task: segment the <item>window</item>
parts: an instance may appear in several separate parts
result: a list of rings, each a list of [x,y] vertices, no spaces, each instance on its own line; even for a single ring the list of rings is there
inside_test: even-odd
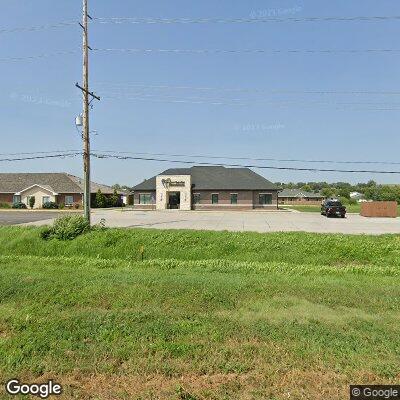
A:
[[[238,194],[232,193],[231,196],[231,204],[237,204],[238,202]]]
[[[14,195],[13,198],[13,204],[20,203],[21,203],[21,196],[19,195]]]
[[[212,204],[218,204],[219,196],[218,194],[212,194],[211,198],[212,202]]]
[[[42,199],[42,205],[49,203],[50,203],[50,196],[43,196]]]
[[[145,205],[149,204],[153,204],[152,194],[139,194],[139,204]]]
[[[193,203],[195,204],[199,204],[201,199],[201,197],[200,193],[194,193],[193,196]]]
[[[65,205],[73,205],[74,201],[74,199],[72,195],[66,195],[65,198]]]
[[[272,204],[272,194],[259,194],[259,204],[262,205],[267,205]]]

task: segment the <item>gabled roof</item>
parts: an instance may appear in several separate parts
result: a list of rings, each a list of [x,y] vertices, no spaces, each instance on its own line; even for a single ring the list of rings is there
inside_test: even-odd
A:
[[[37,185],[55,193],[83,193],[83,181],[81,178],[65,173],[0,173],[0,193],[17,193],[27,189],[28,188]],[[108,194],[114,193],[112,187],[91,182],[91,192],[94,193],[100,189],[103,193]]]
[[[19,192],[15,193],[18,194],[20,194],[29,190],[34,187],[39,187],[53,194],[53,195],[57,195],[58,193],[55,192],[51,186],[47,185],[34,184],[24,189]]]
[[[285,189],[278,193],[278,197],[283,198],[288,198],[292,197],[293,198],[319,198],[317,199],[324,198],[323,194],[317,193],[304,191],[300,189]]]
[[[159,175],[190,175],[192,180],[193,190],[277,190],[278,188],[271,182],[248,168],[228,168],[221,166],[196,166],[189,168],[180,168],[168,169]],[[137,185],[132,189],[135,191],[143,190],[144,191],[152,191],[156,190],[156,177],[153,177]]]

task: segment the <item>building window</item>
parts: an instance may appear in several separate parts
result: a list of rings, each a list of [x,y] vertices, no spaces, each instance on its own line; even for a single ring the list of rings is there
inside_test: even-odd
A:
[[[13,204],[21,203],[21,196],[19,195],[14,195],[13,198]]]
[[[43,196],[42,199],[42,205],[44,205],[48,203],[50,203],[50,196]]]
[[[231,196],[231,204],[233,204],[233,205],[238,203],[238,194],[234,193],[233,193],[229,196]]]
[[[193,203],[195,204],[199,204],[201,199],[201,197],[200,193],[194,193],[193,196]]]
[[[152,197],[152,195],[150,194],[139,194],[139,204],[145,205],[152,204],[153,204]]]
[[[259,204],[262,205],[268,205],[272,204],[272,194],[259,194]]]
[[[65,205],[67,205],[68,206],[73,205],[74,201],[74,199],[72,195],[66,195],[65,198]]]
[[[218,204],[219,199],[219,195],[217,194],[212,194],[211,198],[212,202],[212,204]]]

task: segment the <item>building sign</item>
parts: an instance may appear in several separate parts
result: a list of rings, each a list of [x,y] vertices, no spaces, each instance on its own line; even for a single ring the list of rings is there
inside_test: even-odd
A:
[[[171,187],[185,187],[185,182],[183,181],[172,181],[169,177],[168,179],[164,179],[161,181],[164,187],[164,188],[168,189]]]

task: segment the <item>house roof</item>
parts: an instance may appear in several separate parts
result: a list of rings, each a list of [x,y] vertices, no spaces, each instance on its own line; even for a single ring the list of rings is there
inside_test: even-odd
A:
[[[248,168],[228,168],[221,166],[196,166],[189,168],[180,168],[168,169],[159,175],[191,175],[193,190],[278,190],[277,186],[263,177]],[[155,176],[137,185],[133,189],[134,191],[143,190],[156,190],[156,176]]]
[[[17,193],[35,185],[37,185],[56,193],[83,193],[83,181],[81,178],[65,173],[0,173],[0,193]],[[103,193],[108,194],[113,193],[113,189],[109,186],[91,182],[91,192],[94,193],[100,189]]]
[[[300,189],[285,189],[278,193],[278,197],[281,198],[291,198],[289,197],[296,198],[319,198],[317,199],[324,198],[323,194],[317,193],[304,191]]]

